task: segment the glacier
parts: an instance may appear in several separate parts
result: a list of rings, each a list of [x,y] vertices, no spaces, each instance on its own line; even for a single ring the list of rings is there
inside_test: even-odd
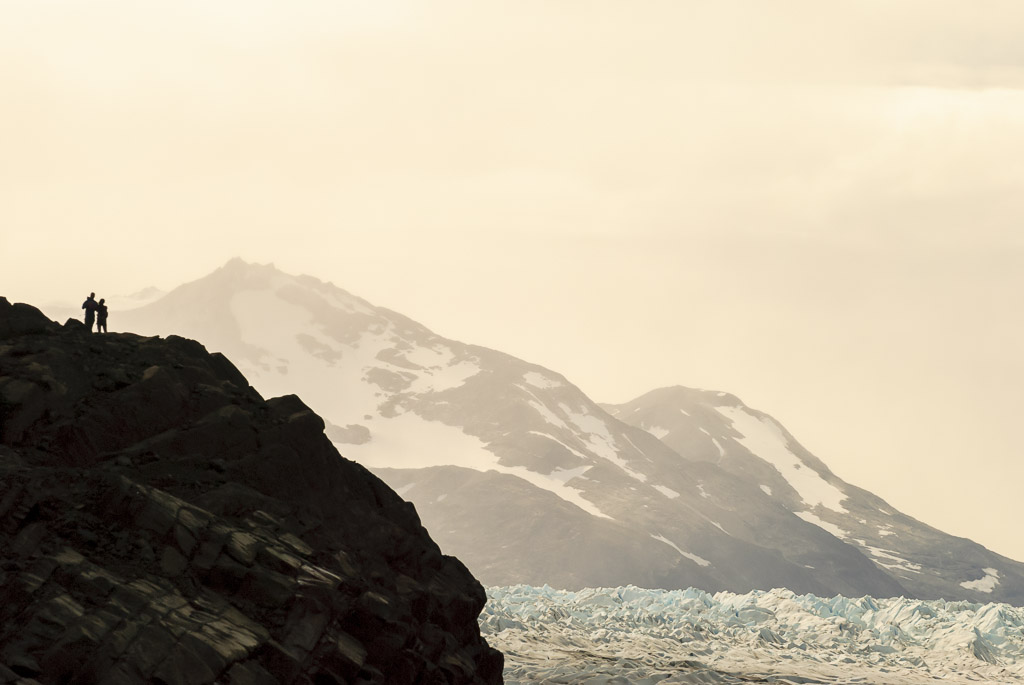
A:
[[[913,685],[921,683],[1024,683],[1024,608],[996,603],[888,598],[798,595],[784,588],[740,594],[725,592],[710,594],[701,590],[652,590],[635,587],[591,588],[574,591],[521,585],[487,588],[488,602],[478,621],[488,642],[506,654],[504,679],[507,684],[544,682],[573,684],[738,683],[750,682]]]

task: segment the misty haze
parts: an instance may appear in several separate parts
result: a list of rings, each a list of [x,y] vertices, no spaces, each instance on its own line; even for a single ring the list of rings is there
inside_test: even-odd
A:
[[[1007,0],[976,8],[945,0],[632,3],[305,2],[298,5],[184,2],[160,9],[120,0],[90,5],[13,1],[0,11],[0,145],[0,521],[0,683],[765,683],[1024,682],[1024,540],[1019,531],[1024,265],[1019,161],[1024,153],[1024,10]]]

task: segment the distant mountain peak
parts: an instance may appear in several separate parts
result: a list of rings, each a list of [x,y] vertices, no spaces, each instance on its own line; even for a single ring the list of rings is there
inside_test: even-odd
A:
[[[236,256],[229,259],[223,266],[219,267],[219,270],[262,269],[266,269],[277,270],[273,262],[262,264],[255,262],[249,262],[239,256]]]
[[[799,592],[964,597],[1012,601],[1024,599],[1024,566],[1000,559],[972,542],[958,541],[903,516],[876,497],[840,480],[775,420],[726,392],[677,386],[659,388],[623,405],[598,405],[558,373],[493,350],[443,338],[421,324],[322,281],[235,259],[206,277],[178,288],[125,323],[139,332],[188,334],[232,359],[264,396],[298,393],[328,421],[329,434],[345,455],[386,474],[389,484],[408,495],[444,548],[460,556],[489,584],[529,583],[562,586],[639,584],[667,588],[693,586],[740,591],[785,586]],[[956,563],[948,563],[945,549],[957,549]]]
[[[684,385],[674,385],[651,390],[633,401],[679,402],[684,403],[698,403],[719,406],[746,406],[738,397],[728,392],[683,386]]]
[[[223,265],[204,278],[221,279],[228,278],[233,280],[258,281],[265,281],[276,276],[287,276],[283,272],[279,271],[273,263],[262,264],[253,262],[248,262],[239,257],[233,257]]]

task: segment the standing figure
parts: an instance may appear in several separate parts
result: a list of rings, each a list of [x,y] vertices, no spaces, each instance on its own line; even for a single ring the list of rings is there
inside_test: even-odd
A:
[[[97,328],[97,332],[107,333],[107,324],[108,308],[105,304],[105,299],[100,298],[97,308],[97,317],[96,322]]]
[[[90,294],[81,307],[85,310],[85,323],[89,331],[92,332],[92,328],[95,320],[95,315],[99,305],[95,300],[95,293],[90,293]]]

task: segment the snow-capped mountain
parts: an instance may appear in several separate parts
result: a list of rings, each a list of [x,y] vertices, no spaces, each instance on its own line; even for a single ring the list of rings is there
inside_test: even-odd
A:
[[[325,282],[235,260],[206,277],[178,288],[151,304],[119,315],[117,328],[148,334],[189,336],[228,356],[265,396],[295,393],[328,421],[327,433],[343,454],[372,468],[418,508],[424,523],[445,551],[458,556],[487,584],[532,583],[566,587],[636,584],[653,587],[743,591],[781,586],[813,594],[946,596],[1024,601],[1024,566],[918,524],[867,493],[841,482],[772,421],[724,394],[701,406],[692,427],[700,436],[671,440],[690,432],[667,422],[638,424],[625,407],[614,407],[618,419],[557,373],[496,351],[446,339],[398,313],[380,308]],[[785,449],[793,450],[800,464],[786,462]]]
[[[950,536],[905,515],[871,493],[842,481],[770,416],[746,407],[730,394],[677,387],[657,389],[622,405],[601,405],[617,418],[648,431],[681,455],[716,464],[730,473],[757,483],[760,488],[792,513],[856,547],[916,596],[928,598],[970,596],[1023,604],[1024,600],[1024,566],[992,552],[968,539]],[[949,589],[957,585],[962,591]]]

